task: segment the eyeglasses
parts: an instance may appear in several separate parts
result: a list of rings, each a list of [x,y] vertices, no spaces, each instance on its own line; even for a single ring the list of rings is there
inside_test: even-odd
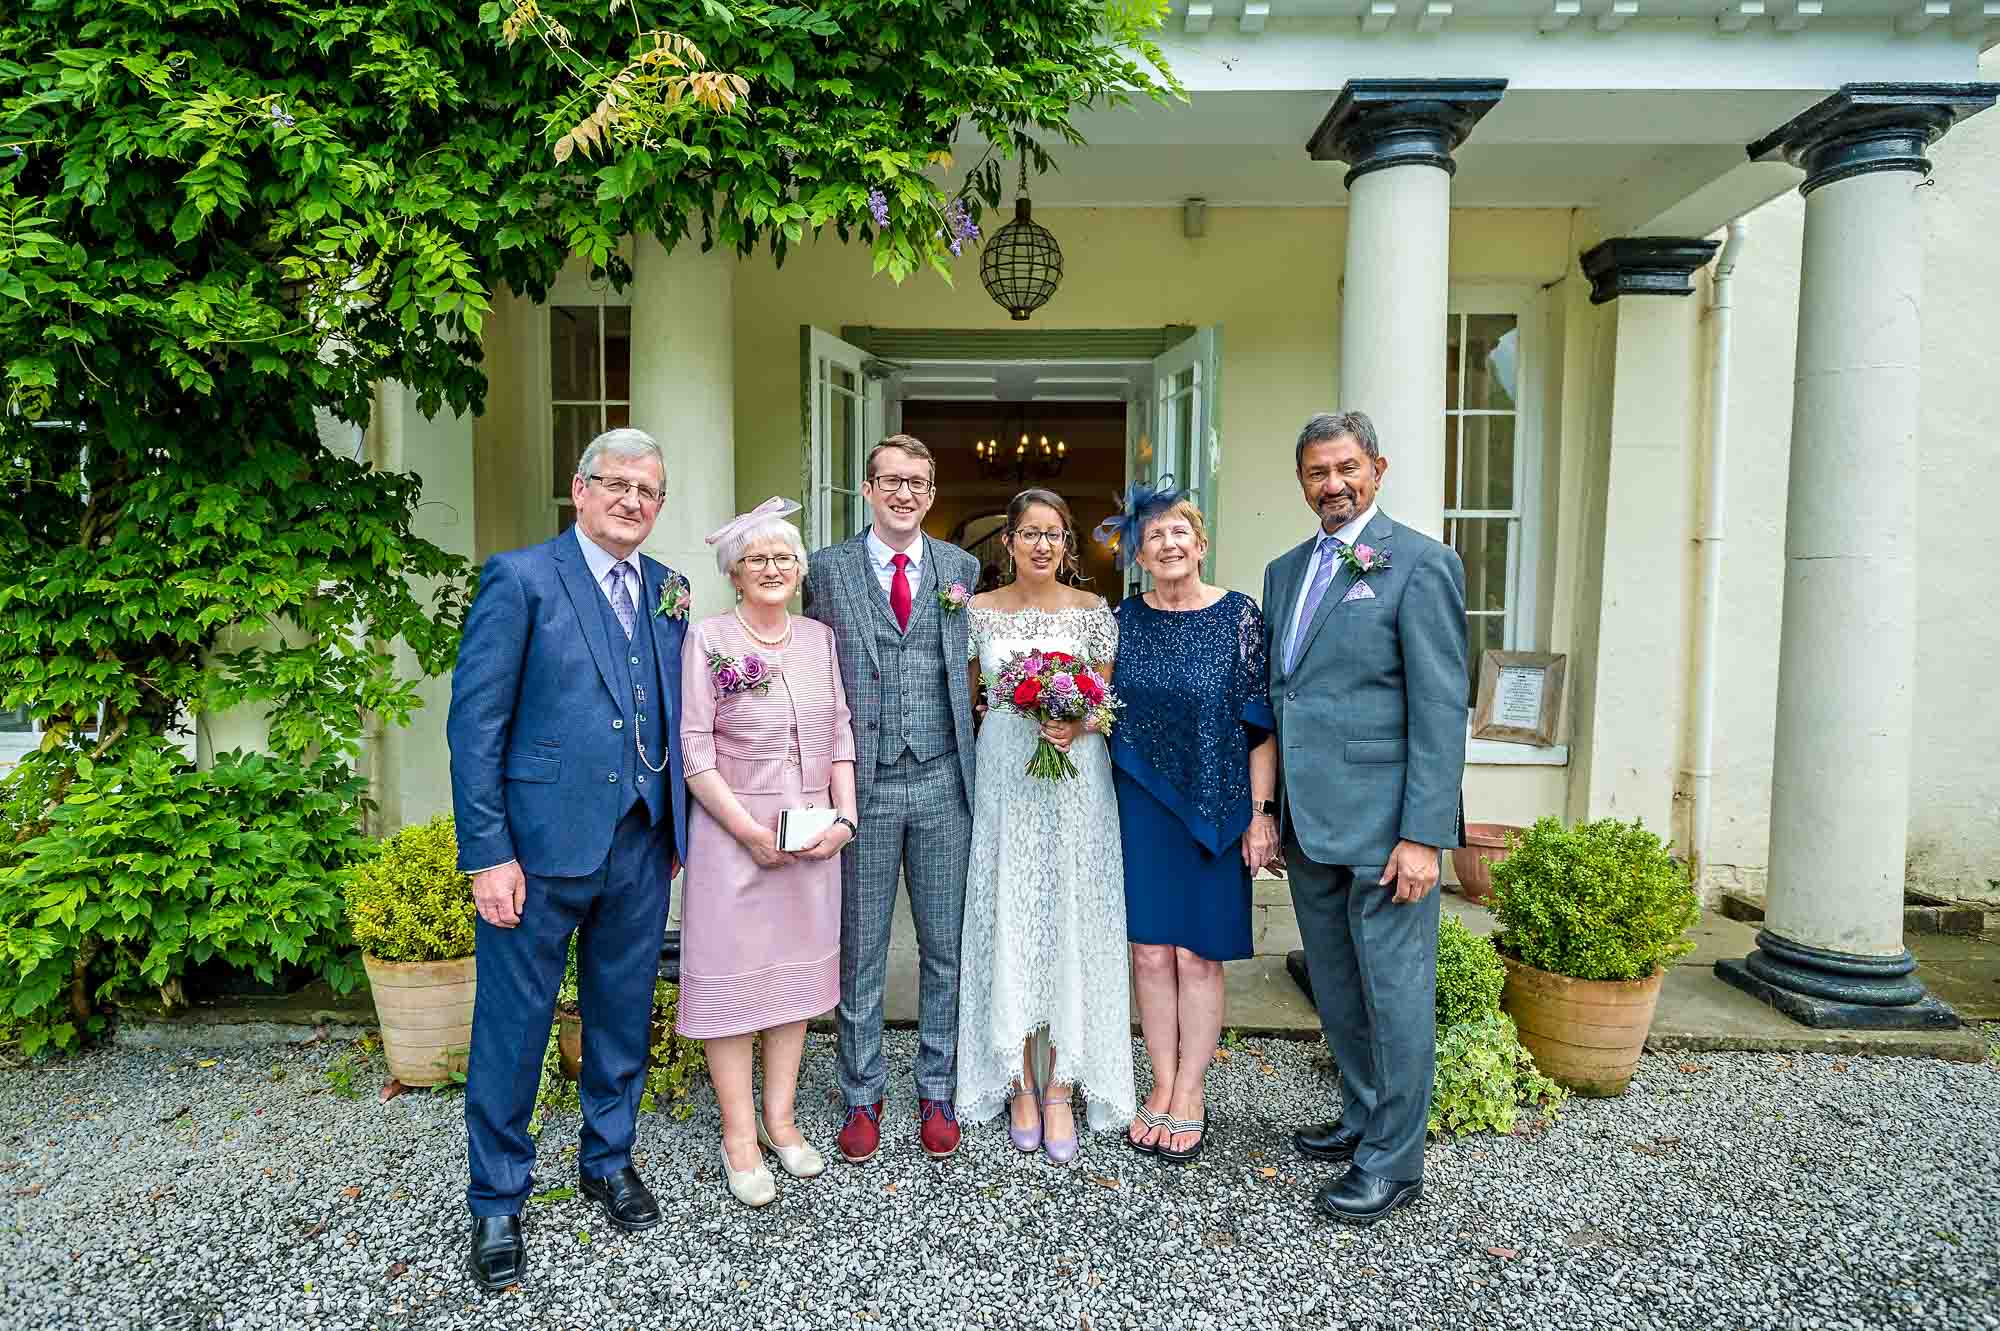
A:
[[[780,553],[775,555],[757,554],[743,556],[739,562],[747,569],[755,573],[761,573],[769,569],[774,569],[782,573],[789,572],[795,568],[798,562],[797,555],[790,553]]]
[[[886,493],[892,494],[906,489],[912,497],[921,498],[932,493],[934,486],[932,481],[921,477],[905,476],[878,476],[870,478],[870,483],[876,488]]]
[[[1061,547],[1067,543],[1067,532],[1060,530],[1049,531],[1030,529],[1019,529],[1013,535],[1032,546],[1045,545],[1052,547]]]
[[[641,484],[637,484],[621,478],[607,478],[594,474],[588,474],[586,480],[599,486],[617,499],[636,495],[641,502],[648,505],[660,504],[664,497],[664,491]]]

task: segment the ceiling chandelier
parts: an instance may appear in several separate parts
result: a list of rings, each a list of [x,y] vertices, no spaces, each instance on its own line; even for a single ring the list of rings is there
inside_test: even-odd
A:
[[[1066,440],[1028,429],[1023,414],[1015,420],[1016,429],[1003,430],[1003,434],[976,441],[975,452],[982,474],[992,479],[1010,479],[1018,487],[1032,480],[1052,480],[1061,474],[1067,462]]]
[[[1053,296],[1063,276],[1062,252],[1053,234],[1032,219],[1026,179],[1026,156],[1021,161],[1014,219],[997,229],[984,244],[980,265],[981,279],[990,296],[1018,321],[1024,321]]]

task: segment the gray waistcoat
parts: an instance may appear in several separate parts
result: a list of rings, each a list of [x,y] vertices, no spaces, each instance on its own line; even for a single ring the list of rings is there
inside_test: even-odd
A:
[[[899,632],[878,581],[873,583],[878,612],[872,621],[881,671],[881,725],[878,763],[894,764],[907,749],[918,761],[928,762],[956,749],[949,692],[948,668],[965,669],[964,662],[947,663],[942,646],[934,559],[925,559],[915,589],[908,633]],[[874,581],[876,572],[870,566],[866,575]]]

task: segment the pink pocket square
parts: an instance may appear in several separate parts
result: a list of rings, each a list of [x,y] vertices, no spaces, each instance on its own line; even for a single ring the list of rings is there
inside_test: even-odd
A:
[[[1342,603],[1375,598],[1375,594],[1370,586],[1364,580],[1355,583],[1342,598]]]

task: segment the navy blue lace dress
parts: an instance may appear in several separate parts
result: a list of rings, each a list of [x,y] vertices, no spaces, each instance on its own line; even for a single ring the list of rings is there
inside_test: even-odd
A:
[[[1231,591],[1206,609],[1160,611],[1135,594],[1118,605],[1119,645],[1112,687],[1126,704],[1110,743],[1123,844],[1127,932],[1132,943],[1178,945],[1212,961],[1251,957],[1251,870],[1242,863],[1240,843],[1250,821],[1249,750],[1273,733],[1275,725],[1269,698],[1265,621],[1254,599]]]

